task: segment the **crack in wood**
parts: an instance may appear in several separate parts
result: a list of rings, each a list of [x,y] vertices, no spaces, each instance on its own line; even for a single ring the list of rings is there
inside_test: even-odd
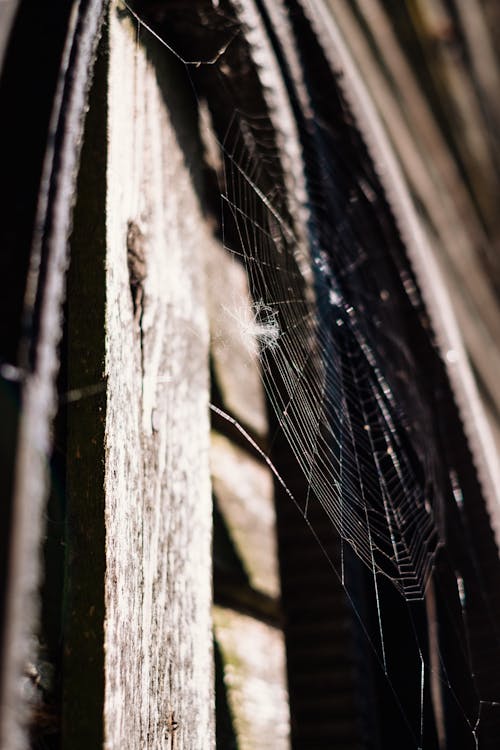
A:
[[[179,728],[179,723],[175,717],[175,713],[172,711],[169,716],[167,722],[167,730],[168,746],[169,750],[176,750],[177,746],[177,731]]]
[[[141,229],[135,221],[129,220],[127,227],[127,263],[129,275],[129,280],[134,312],[134,319],[140,326],[140,320],[142,317],[143,308],[144,290],[143,283],[146,277],[146,262],[145,237]]]
[[[147,274],[146,251],[146,239],[144,234],[138,224],[130,219],[127,226],[127,263],[129,278],[129,284],[131,293],[134,315],[134,321],[139,330],[141,355],[141,368],[142,376],[144,376],[144,334],[142,325],[144,309],[144,284]]]

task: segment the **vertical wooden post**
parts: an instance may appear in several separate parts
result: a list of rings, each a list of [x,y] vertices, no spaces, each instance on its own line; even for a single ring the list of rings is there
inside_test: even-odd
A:
[[[208,324],[206,315],[204,253],[211,241],[193,182],[197,154],[185,151],[197,143],[192,103],[180,95],[187,81],[178,82],[183,67],[165,60],[165,49],[150,47],[129,15],[113,3],[109,12],[107,94],[106,196],[105,235],[103,328],[104,364],[100,375],[106,397],[95,399],[95,430],[86,443],[70,432],[70,443],[76,448],[68,466],[73,523],[69,525],[71,553],[84,566],[85,549],[98,577],[103,574],[102,610],[103,712],[95,723],[98,744],[108,748],[168,748],[202,750],[213,747],[213,676],[211,616],[211,491],[209,475],[209,417]],[[97,538],[104,551],[102,567],[78,521],[79,506],[86,519],[88,481],[71,481],[72,463],[85,450],[90,457],[91,493],[99,492],[99,462],[95,456],[95,441],[100,445],[103,469],[102,480],[103,539]],[[99,637],[99,628],[87,627],[96,613],[89,597],[73,598],[68,636],[72,646],[66,656],[66,675],[78,661],[78,637],[86,647],[90,638]],[[65,747],[88,747],[85,728],[68,721],[65,727]],[[98,240],[92,220],[78,229],[90,249]],[[78,300],[69,299],[70,341],[73,304],[86,305],[81,294]],[[73,564],[68,582],[73,591],[80,572]],[[67,709],[74,712],[75,700],[67,697]],[[88,266],[80,261],[81,274],[89,276]],[[85,426],[73,420],[74,432]],[[92,253],[86,252],[87,265],[92,263]],[[92,666],[99,674],[99,657]],[[95,580],[99,608],[99,580]],[[76,373],[78,362],[68,367]],[[176,96],[175,107],[168,97]]]
[[[207,232],[183,153],[166,106],[162,86],[172,87],[178,69],[154,65],[136,35],[141,30],[112,6],[110,17],[106,295],[106,372],[108,380],[106,439],[105,743],[109,748],[209,748],[212,744],[211,551],[211,498],[208,461],[209,421],[208,328],[204,290],[203,251]]]

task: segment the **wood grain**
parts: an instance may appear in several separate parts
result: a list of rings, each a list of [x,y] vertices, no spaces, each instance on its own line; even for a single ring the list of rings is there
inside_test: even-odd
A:
[[[208,327],[205,298],[203,252],[213,242],[204,223],[188,164],[190,157],[179,145],[178,125],[189,143],[197,143],[189,117],[189,102],[178,109],[165,104],[182,72],[147,44],[152,40],[137,39],[138,30],[129,17],[112,8],[110,16],[109,123],[107,258],[106,369],[108,380],[108,408],[106,422],[106,494],[105,747],[110,748],[186,748],[204,750],[213,746],[213,683],[211,619],[211,499],[208,460],[209,426]],[[127,250],[131,221],[141,234],[141,313],[135,313],[131,290],[138,280],[128,278]],[[174,124],[171,112],[181,112],[185,120]]]

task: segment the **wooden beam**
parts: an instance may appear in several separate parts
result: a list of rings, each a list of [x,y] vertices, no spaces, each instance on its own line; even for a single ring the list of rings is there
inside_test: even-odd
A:
[[[105,583],[105,742],[107,747],[134,748],[210,748],[213,743],[213,683],[211,614],[211,493],[209,475],[209,417],[208,326],[205,297],[204,254],[213,241],[203,217],[192,175],[196,174],[197,146],[196,125],[184,68],[115,5],[111,5],[110,18],[106,296],[106,372],[108,387],[105,447],[106,578]]]
[[[200,163],[195,114],[183,67],[116,2],[109,9],[107,70],[105,76],[104,122],[94,124],[95,148],[87,151],[89,180],[79,188],[83,213],[76,229],[68,318],[70,388],[83,396],[71,406],[68,431],[68,593],[64,672],[63,747],[207,749],[214,743],[211,605],[211,491],[209,473],[209,337],[205,295],[204,253],[215,243],[204,220],[197,192],[197,171]],[[82,383],[76,381],[86,367],[88,371]],[[101,172],[100,186],[91,182]]]

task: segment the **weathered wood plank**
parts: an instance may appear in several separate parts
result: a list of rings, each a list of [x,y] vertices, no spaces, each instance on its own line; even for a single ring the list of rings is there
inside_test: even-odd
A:
[[[232,444],[225,438],[214,433],[212,437],[211,458],[212,479],[219,506],[249,577],[250,586],[274,598],[279,598],[280,591],[278,570],[275,519],[273,478],[268,468],[258,463],[246,453]]]
[[[196,143],[193,125],[182,113],[190,111],[189,101],[168,107],[166,103],[182,72],[148,45],[148,52],[137,39],[138,27],[114,5],[110,14],[108,212],[106,347],[106,372],[108,379],[108,408],[106,424],[106,501],[105,746],[109,748],[210,748],[213,743],[213,678],[211,638],[211,499],[208,460],[209,423],[208,416],[208,327],[205,301],[203,251],[212,241],[205,225],[191,177],[191,156],[181,150],[176,124]]]
[[[290,721],[286,688],[284,639],[281,631],[256,619],[222,607],[215,607],[214,612],[215,630],[224,663],[224,679],[240,750],[289,750]]]

